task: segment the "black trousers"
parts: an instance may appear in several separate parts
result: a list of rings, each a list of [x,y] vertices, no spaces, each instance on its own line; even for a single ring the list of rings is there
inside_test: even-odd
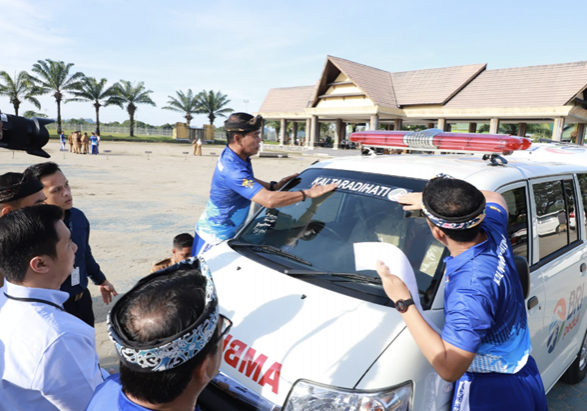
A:
[[[83,293],[82,297],[77,301],[73,301],[73,298],[71,298],[63,304],[65,311],[75,316],[83,321],[92,327],[94,327],[95,319],[92,306],[92,300],[91,296],[90,291],[86,288]]]

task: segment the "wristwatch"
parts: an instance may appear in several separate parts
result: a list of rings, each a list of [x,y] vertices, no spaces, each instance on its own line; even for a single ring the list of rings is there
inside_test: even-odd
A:
[[[414,302],[412,298],[405,300],[399,300],[395,302],[395,307],[399,313],[405,313],[410,305],[414,305]]]
[[[275,181],[271,181],[269,186],[269,190],[271,191],[275,191],[275,187],[278,183]]]

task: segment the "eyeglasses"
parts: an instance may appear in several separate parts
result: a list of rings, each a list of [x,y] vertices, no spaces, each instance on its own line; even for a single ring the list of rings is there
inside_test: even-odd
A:
[[[227,335],[231,328],[233,324],[231,320],[225,316],[221,314],[219,316],[219,320],[221,324],[221,330],[220,334],[214,341],[214,343],[218,343],[220,341]]]

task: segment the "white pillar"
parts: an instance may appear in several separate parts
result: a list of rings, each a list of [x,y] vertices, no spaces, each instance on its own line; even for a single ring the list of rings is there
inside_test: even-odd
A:
[[[316,140],[317,130],[319,126],[318,116],[312,116],[311,119],[311,124],[309,137],[308,142],[308,148],[310,149],[314,149]]]
[[[564,117],[557,117],[559,118],[555,118],[553,128],[552,140],[557,141],[561,141],[564,127],[565,120]]]
[[[309,117],[306,121],[305,136],[304,140],[304,145],[305,147],[309,147],[310,133],[311,135],[312,125],[312,119],[310,118]]]
[[[445,131],[446,125],[446,119],[442,118],[441,118],[439,119],[438,120],[438,124],[437,128],[442,130]]]
[[[343,139],[342,135],[343,131],[343,124],[341,119],[336,119],[335,126],[335,138],[333,146],[333,148],[337,150],[338,149],[341,141]]]
[[[377,130],[379,123],[379,116],[377,115],[371,115],[370,117],[369,130]]]
[[[279,139],[281,147],[282,146],[284,145],[286,129],[287,127],[287,123],[285,119],[281,119],[280,122],[280,134]]]
[[[492,134],[497,134],[499,129],[499,119],[497,118],[491,118],[490,123],[490,128],[489,133]]]

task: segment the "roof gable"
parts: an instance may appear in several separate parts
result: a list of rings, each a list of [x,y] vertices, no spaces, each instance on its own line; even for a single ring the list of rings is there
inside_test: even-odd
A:
[[[330,84],[334,82],[341,72],[346,76],[377,105],[388,107],[397,107],[393,90],[390,73],[382,70],[360,64],[347,60],[331,56],[328,56],[319,82],[313,100],[313,105],[317,104],[320,95],[325,94],[328,89]]]

